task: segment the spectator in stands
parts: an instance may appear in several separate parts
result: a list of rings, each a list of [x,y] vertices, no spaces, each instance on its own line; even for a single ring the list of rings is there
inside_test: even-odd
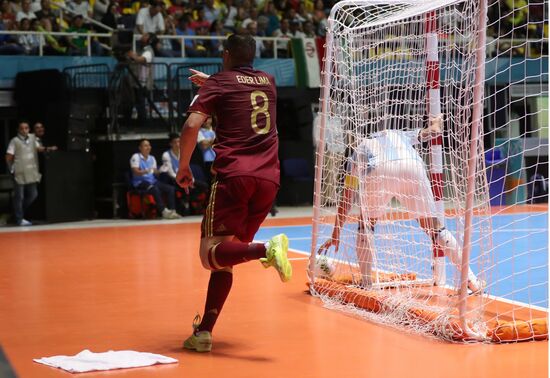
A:
[[[220,9],[215,7],[214,4],[214,0],[205,0],[205,4],[203,8],[204,10],[204,18],[211,24],[215,21],[220,19],[221,14],[221,10]]]
[[[189,27],[191,16],[187,13],[182,16],[176,29],[176,34],[182,36],[191,36],[195,35],[194,30]],[[195,45],[195,41],[192,39],[184,39],[185,56],[194,57],[198,56]]]
[[[5,34],[0,34],[0,55],[18,55],[25,54],[25,49],[17,43],[17,37],[13,35]],[[7,20],[0,24],[0,31],[8,31],[15,30],[14,23],[9,20]]]
[[[150,142],[146,139],[142,139],[139,145],[139,153],[135,153],[130,160],[130,164],[132,175],[132,187],[153,195],[157,209],[158,214],[165,219],[175,219],[182,218],[175,212],[175,190],[173,186],[165,184],[157,179],[159,172],[157,168],[156,159],[150,154],[151,148]],[[163,195],[166,195],[167,204],[166,208],[164,204]]]
[[[178,40],[165,38],[161,39],[160,48],[158,52],[160,57],[172,57],[181,56],[175,51],[178,50],[174,48],[174,44],[176,44]],[[174,18],[172,15],[167,15],[165,18],[165,35],[175,36],[177,35],[176,30]]]
[[[300,29],[300,22],[299,22],[295,20],[294,21],[290,21],[290,30],[291,38],[304,38],[304,34]]]
[[[106,13],[109,11],[110,0],[95,0],[93,3],[93,11],[92,11],[94,19],[100,21]]]
[[[263,41],[258,38],[257,27],[257,22],[253,21],[255,22],[250,22],[247,27],[247,32],[252,36],[253,36],[256,42],[256,49],[255,58],[261,58],[265,50],[266,52],[266,48],[263,42]]]
[[[24,48],[27,55],[38,55],[40,43],[44,44],[44,40],[43,36],[34,34],[22,34],[18,36],[18,44]],[[19,31],[31,31],[31,19],[23,18],[20,23]],[[32,22],[39,22],[36,18]]]
[[[237,15],[237,9],[233,4],[233,0],[225,0],[225,4],[222,4],[222,12],[224,21],[223,25],[226,30],[230,32],[235,32],[235,22]]]
[[[286,15],[288,11],[291,7],[290,2],[287,0],[274,0],[274,4],[277,11],[284,15]]]
[[[213,146],[216,136],[212,126],[212,117],[209,117],[203,124],[200,129],[197,138],[197,144],[202,153],[204,165],[204,171],[207,177],[207,183],[210,185],[212,181],[212,165],[215,159],[216,155],[214,151]]]
[[[31,10],[31,1],[29,0],[23,0],[22,3],[22,10],[17,13],[16,18],[17,23],[18,23],[24,18],[31,20],[35,18],[36,18],[36,16]]]
[[[245,19],[243,21],[241,25],[243,29],[248,29],[248,25],[253,22],[257,22],[258,20],[259,13],[257,9],[254,7],[252,7],[249,12],[249,16]]]
[[[53,145],[46,139],[45,134],[45,129],[44,125],[40,122],[36,122],[33,127],[33,131],[36,139],[36,142],[37,146],[41,148],[43,152],[57,151],[58,149],[57,145]]]
[[[267,17],[268,21],[266,31],[266,35],[270,36],[273,35],[274,31],[280,28],[280,21],[273,1],[269,0],[264,3],[264,7],[263,11],[260,15]]]
[[[313,25],[312,21],[308,21],[310,20],[303,22],[303,37],[306,38],[315,38],[316,36]]]
[[[37,19],[48,18],[50,21],[52,25],[52,30],[57,31],[59,30],[59,25],[57,21],[57,19],[59,16],[59,12],[52,9],[51,6],[50,0],[41,0],[40,5],[41,3],[41,8],[40,10],[36,12],[36,17]]]
[[[12,12],[16,15],[18,12],[22,10],[22,1],[20,0],[11,0],[10,3],[11,9],[12,7]]]
[[[118,25],[118,21],[120,17],[120,14],[118,10],[118,6],[114,3],[110,3],[108,7],[106,12],[101,19],[101,23],[102,23],[114,29],[117,29]]]
[[[32,223],[24,218],[24,212],[32,203],[38,195],[37,184],[41,178],[39,171],[38,157],[37,152],[42,150],[37,146],[35,136],[29,133],[29,125],[26,121],[19,122],[17,136],[12,139],[8,146],[5,158],[8,168],[14,179],[14,194],[13,201],[15,221],[20,226],[28,226]]]
[[[201,7],[196,10],[196,16],[194,20],[190,22],[189,27],[193,29],[197,33],[198,28],[204,28],[208,29],[210,26],[210,22],[205,19],[205,11],[203,7]]]
[[[49,18],[42,18],[39,22],[31,21],[31,29],[34,31],[44,32],[43,36],[45,43],[43,50],[44,55],[64,55],[67,51],[67,47],[62,45],[55,37],[48,33],[52,31],[52,26]]]
[[[242,33],[246,31],[242,26],[243,21],[248,18],[248,9],[240,5],[237,9],[237,14],[235,18],[235,32],[238,33]]]
[[[88,1],[82,0],[70,0],[72,1],[68,2],[67,7],[69,10],[73,11],[75,15],[79,15],[83,17],[84,18],[88,17],[92,17],[92,9]]]
[[[311,13],[307,11],[304,1],[300,1],[297,12],[297,16],[296,16],[302,24],[307,21],[312,21],[312,15]]]
[[[83,36],[77,36],[75,37],[67,37],[69,48],[69,55],[86,55],[87,45],[87,38]],[[79,33],[84,34],[88,33],[88,29],[83,26],[84,23],[82,15],[76,15],[71,22],[71,26],[65,30],[66,32],[73,33]]]
[[[302,22],[306,20],[297,14],[295,9],[294,8],[290,8],[286,13],[286,18],[288,18],[291,24],[294,22],[298,24],[299,25],[301,25]]]
[[[316,32],[316,34],[322,37],[326,36],[327,21],[326,14],[324,9],[324,5],[322,0],[316,0],[315,7],[313,16],[313,20]]]
[[[269,21],[267,17],[263,16],[259,16],[258,18],[256,35],[259,37],[268,37],[267,30]],[[263,45],[264,49],[262,50],[261,57],[264,58],[273,58],[273,41],[266,40],[262,40]]]
[[[195,41],[195,46],[198,56],[205,57],[203,56],[208,56],[208,50],[210,45],[210,41],[206,39],[198,39],[196,40]],[[209,28],[204,25],[197,27],[196,31],[195,31],[197,36],[208,36],[209,34]]]
[[[505,31],[513,31],[513,38],[525,37],[527,33],[526,27],[529,15],[529,9],[527,0],[505,0],[500,2],[501,10],[501,15],[505,15],[500,21],[500,25],[504,26]]]
[[[151,0],[149,6],[141,9],[138,13],[136,21],[136,29],[139,34],[150,33],[163,34],[165,30],[164,18],[161,12],[161,8],[160,3],[155,0]]]
[[[210,36],[221,38],[213,40],[215,39],[209,41],[209,56],[216,57],[220,57],[223,51],[223,39],[225,35],[223,31],[223,25],[221,20],[215,20],[212,24],[210,28]]]
[[[277,54],[279,58],[286,58],[290,57],[289,54],[289,40],[293,37],[289,29],[289,20],[284,18],[281,22],[280,29],[275,30],[275,31],[271,36],[284,39],[277,41]]]
[[[168,9],[168,14],[172,15],[177,18],[179,19],[185,12],[184,0],[173,0],[171,5]]]
[[[0,20],[3,21],[8,21],[15,22],[16,18],[16,13],[14,13],[11,6],[9,1],[7,0],[2,0],[0,3],[0,12],[1,16]]]
[[[135,16],[144,5],[148,5],[148,3],[142,2],[134,2],[130,0],[122,0],[118,2],[120,9],[120,13],[122,17],[133,21],[128,23],[124,25],[131,25],[135,28]]]

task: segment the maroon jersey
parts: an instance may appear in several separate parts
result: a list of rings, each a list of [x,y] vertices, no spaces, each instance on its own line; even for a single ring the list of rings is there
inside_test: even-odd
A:
[[[206,115],[215,115],[217,119],[215,149],[216,156],[213,166],[219,178],[225,178],[239,176],[251,176],[269,180],[279,185],[278,138],[276,124],[276,90],[274,78],[267,73],[248,67],[238,67],[228,71],[223,71],[209,77],[200,89],[188,111],[202,113]]]

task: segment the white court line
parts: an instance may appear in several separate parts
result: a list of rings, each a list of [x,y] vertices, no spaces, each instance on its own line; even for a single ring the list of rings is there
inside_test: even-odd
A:
[[[518,306],[518,307],[527,308],[544,312],[549,312],[550,309],[534,305],[530,305],[526,303],[505,298],[493,295],[485,294],[486,297],[496,301],[502,302]],[[294,249],[288,249],[292,252],[299,254],[310,256],[310,253],[302,250]],[[449,289],[453,290],[454,288],[448,285],[444,286]],[[296,258],[296,260],[301,259],[301,260],[310,259],[309,258]],[[336,259],[333,260],[342,262],[343,261]]]
[[[485,295],[489,298],[497,301],[515,305],[525,308],[533,309],[539,311],[548,313],[550,309],[542,307],[534,305],[530,305],[523,302],[513,300],[505,298],[487,294]]]

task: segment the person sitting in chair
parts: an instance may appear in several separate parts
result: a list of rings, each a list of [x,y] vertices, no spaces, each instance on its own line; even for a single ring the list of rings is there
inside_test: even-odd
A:
[[[174,186],[163,183],[156,178],[159,174],[155,157],[150,155],[151,149],[151,143],[146,139],[142,139],[139,145],[139,153],[135,153],[130,159],[130,163],[132,174],[132,178],[131,183],[134,188],[142,190],[146,193],[151,194],[154,198],[158,214],[165,219],[177,219],[182,217],[175,212],[175,190]],[[165,206],[162,194],[165,195],[168,203],[166,208]]]

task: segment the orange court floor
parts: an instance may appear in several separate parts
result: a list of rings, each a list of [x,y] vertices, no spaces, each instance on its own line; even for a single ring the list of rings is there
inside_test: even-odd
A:
[[[199,354],[182,350],[182,341],[190,334],[192,320],[197,312],[202,313],[209,275],[201,266],[198,256],[199,223],[160,222],[126,227],[118,226],[0,233],[0,345],[18,377],[70,377],[69,373],[32,362],[34,358],[58,355],[73,355],[85,349],[97,352],[112,350],[132,350],[163,354],[180,360],[176,364],[84,374],[82,378],[103,377],[318,377],[461,377],[517,377],[528,378],[548,376],[548,342],[531,342],[503,345],[465,345],[448,343],[382,326],[335,311],[324,308],[319,300],[306,294],[306,257],[291,253],[295,274],[291,282],[282,284],[273,268],[265,271],[257,261],[235,266],[233,287],[214,332],[214,345],[211,353]],[[268,220],[267,225],[311,224],[311,218],[276,219]]]

